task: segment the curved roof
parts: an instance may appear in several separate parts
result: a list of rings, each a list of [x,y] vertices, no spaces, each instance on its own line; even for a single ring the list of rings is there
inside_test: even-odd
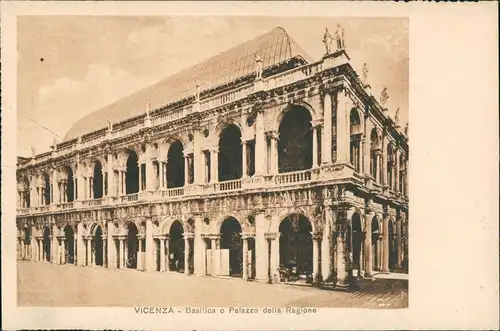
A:
[[[154,109],[195,94],[195,79],[199,82],[202,90],[228,83],[236,79],[250,74],[255,71],[255,55],[259,54],[263,61],[264,69],[298,56],[309,62],[310,58],[293,40],[282,27],[278,27],[268,32],[217,55],[146,88],[113,103],[84,117],[76,122],[67,133],[64,139],[69,140],[106,126],[106,120],[116,123],[143,113],[149,100],[151,109]]]

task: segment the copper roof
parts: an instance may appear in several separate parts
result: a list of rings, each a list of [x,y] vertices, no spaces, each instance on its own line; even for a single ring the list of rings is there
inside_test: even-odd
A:
[[[262,57],[264,69],[299,56],[306,62],[310,62],[310,58],[293,40],[282,27],[278,27],[255,38],[199,63],[199,64],[177,73],[151,86],[141,90],[117,101],[99,110],[93,112],[79,120],[70,128],[65,137],[66,141],[107,126],[106,120],[116,123],[141,114],[145,112],[147,102],[150,101],[150,109],[155,109],[175,101],[194,95],[195,91],[195,79],[199,82],[202,90],[225,84],[255,72],[255,55]]]

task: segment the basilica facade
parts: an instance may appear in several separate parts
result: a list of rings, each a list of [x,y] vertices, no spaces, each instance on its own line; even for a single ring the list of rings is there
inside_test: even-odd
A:
[[[281,282],[283,270],[293,270],[294,275],[311,283],[346,287],[355,277],[371,277],[374,273],[408,270],[408,197],[407,180],[408,146],[407,131],[389,116],[380,99],[373,96],[369,85],[354,71],[342,42],[336,50],[329,49],[320,60],[312,60],[282,28],[277,28],[84,117],[71,128],[62,142],[54,143],[49,152],[18,159],[17,180],[17,213],[18,259],[81,266],[97,266],[120,269],[130,268],[150,272],[181,272],[187,275],[240,277],[245,280]]]

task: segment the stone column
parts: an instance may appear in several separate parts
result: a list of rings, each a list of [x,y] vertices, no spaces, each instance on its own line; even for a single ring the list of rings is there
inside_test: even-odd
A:
[[[160,237],[159,241],[160,243],[160,272],[164,272],[165,270],[165,239],[164,237]]]
[[[387,176],[387,148],[386,144],[387,140],[385,131],[382,137],[382,149],[381,153],[382,157],[381,163],[382,161],[381,170],[382,176],[381,180],[381,184],[385,186],[388,185]]]
[[[220,244],[220,235],[215,235],[211,238],[212,242],[212,276],[216,276],[220,274],[220,250],[219,252]]]
[[[333,256],[332,258],[331,236],[333,220],[333,211],[331,205],[327,204],[325,207],[325,214],[324,227],[322,235],[321,246],[321,273],[323,281],[327,281],[331,280],[333,268],[332,265]]]
[[[243,250],[242,255],[243,253],[242,264],[243,278],[244,280],[248,280],[248,263],[247,259],[248,255],[248,243],[247,239],[248,237],[247,235],[243,235],[242,237],[243,243]]]
[[[242,178],[248,177],[247,176],[247,165],[248,167],[247,160],[247,142],[244,140],[241,141],[242,147]]]
[[[184,186],[187,186],[189,183],[189,174],[190,170],[189,163],[189,154],[184,151],[184,169],[185,167],[184,176]]]
[[[402,245],[401,226],[401,220],[402,219],[398,218],[396,224],[396,231],[397,251],[397,256],[396,267],[400,268],[403,256],[402,251]]]
[[[37,239],[38,248],[37,251],[37,260],[38,262],[42,262],[43,260],[43,250],[42,239],[38,238]]]
[[[61,264],[66,264],[66,238],[64,237],[62,238],[61,239]]]
[[[190,243],[191,233],[185,233],[185,237],[184,238],[185,242],[184,263],[184,274],[188,275],[190,274],[190,270],[189,266],[190,258],[191,247]]]
[[[55,168],[52,172],[52,176],[51,189],[52,190],[51,195],[50,194],[51,199],[50,203],[59,203],[61,202],[59,198],[60,198],[60,191],[58,185],[58,176],[57,171]]]
[[[146,243],[145,256],[146,254],[145,261],[146,265],[145,267],[146,271],[151,272],[155,271],[155,263],[154,256],[155,248],[153,240],[153,230],[152,221],[150,218],[146,220],[146,232],[145,245]]]
[[[170,237],[167,235],[165,238],[165,269],[167,272],[170,271]]]
[[[195,224],[194,233],[194,275],[203,275],[206,273],[204,268],[205,252],[203,239],[201,235],[202,227],[202,218],[199,214],[194,217]]]
[[[255,176],[261,176],[266,174],[267,156],[267,148],[266,139],[264,131],[264,116],[262,110],[258,110],[256,115],[255,128],[255,163],[254,161],[255,169]]]
[[[271,149],[271,174],[277,174],[279,171],[278,149],[278,145],[279,135],[277,131],[271,131],[269,137],[270,137]]]
[[[124,242],[125,240],[120,236],[118,237],[119,243],[119,268],[121,269],[125,269],[125,261],[124,246]]]
[[[103,234],[102,236],[103,246],[103,250],[102,255],[103,253],[102,259],[103,263],[103,267],[108,267],[108,245],[107,236]]]
[[[139,175],[139,192],[142,192],[143,191],[142,178],[142,163],[140,162],[138,162],[138,166],[139,172],[138,177]],[[124,179],[125,181],[125,178]]]
[[[116,267],[116,247],[115,242],[113,238],[114,232],[113,222],[110,220],[108,220],[107,225],[107,267],[110,268],[115,269]]]
[[[153,165],[152,155],[152,149],[151,151],[152,145],[148,144],[146,151],[146,160],[145,164],[146,180],[146,190],[149,191],[153,191],[157,189],[156,186],[156,182],[155,173]],[[149,259],[146,259],[146,265],[148,260]]]
[[[349,113],[351,103],[350,99],[347,95],[347,90],[337,92],[336,121],[336,130],[337,152],[337,163],[349,163],[350,132]]]
[[[319,277],[319,252],[320,238],[320,234],[311,233],[313,242],[313,271],[312,275],[313,279],[313,283],[316,283]]]
[[[203,177],[204,171],[203,173],[204,162],[202,162],[203,158],[203,154],[201,150],[201,141],[202,137],[201,134],[201,130],[197,129],[194,131],[193,144],[193,158],[192,162],[194,163],[193,182],[195,184],[202,184],[204,181]]]
[[[318,145],[317,128],[315,125],[315,123],[313,123],[312,131],[313,141],[313,147],[312,145],[313,152],[313,156],[312,167],[315,168],[318,166]]]
[[[87,258],[87,266],[91,266],[93,265],[93,261],[92,256],[93,258],[92,247],[92,241],[90,236],[87,236],[86,241],[87,250],[86,254]]]
[[[371,223],[372,225],[372,220],[375,214],[372,211],[368,210],[365,216],[365,234],[366,234],[364,242],[364,259],[365,263],[364,268],[364,277],[371,277],[373,274],[373,267],[372,263],[373,259],[372,242],[372,230]]]
[[[218,149],[215,149],[215,148],[211,150],[211,182],[214,183],[218,182]]]
[[[388,273],[389,271],[389,222],[389,218],[388,216],[384,216],[383,223],[383,252],[382,257],[383,255],[382,266],[382,272]]]
[[[399,164],[400,150],[398,149],[396,149],[395,158],[395,180],[394,178],[395,187],[394,191],[397,192],[399,192],[399,171],[400,173]]]
[[[107,196],[110,197],[114,197],[116,193],[115,185],[114,170],[114,165],[113,154],[109,152],[107,156],[107,171],[108,175],[107,186]],[[109,237],[108,240],[109,242]]]
[[[324,119],[322,134],[322,164],[327,164],[332,162],[332,103],[331,96],[327,93],[324,97],[323,109]]]
[[[144,270],[143,259],[143,242],[144,238],[140,237],[138,238],[138,242],[137,261],[137,270]]]
[[[268,245],[265,236],[266,228],[266,219],[263,211],[259,211],[255,216],[255,227],[256,231],[255,238],[255,247],[256,253],[255,255],[256,259],[255,264],[256,262],[255,270],[256,268],[256,279],[260,281],[268,281]]]
[[[345,250],[345,233],[341,232],[337,234],[337,282],[336,286],[340,288],[345,288],[349,286],[348,281],[348,276],[346,259]]]

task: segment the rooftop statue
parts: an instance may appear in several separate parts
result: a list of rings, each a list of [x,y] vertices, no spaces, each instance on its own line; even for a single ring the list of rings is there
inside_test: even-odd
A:
[[[384,87],[381,93],[380,100],[381,105],[384,105],[387,101],[389,97],[388,93],[387,92],[387,87]]]
[[[55,136],[54,135],[53,140],[52,148],[55,150],[57,149],[57,140]]]
[[[256,78],[258,79],[262,78],[263,62],[262,57],[258,54],[256,54],[255,57],[256,67],[256,71],[257,75]]]
[[[364,86],[367,86],[367,79],[369,70],[367,64],[368,63],[364,63],[362,70],[362,82]]]
[[[405,126],[405,127],[404,131],[406,136],[408,137],[408,132],[409,128],[408,121]]]
[[[148,100],[146,104],[146,116],[149,117],[150,117],[151,104],[151,100]]]
[[[111,132],[113,129],[113,127],[110,119],[108,119],[107,122],[108,127],[108,131]]]
[[[399,126],[399,116],[400,108],[397,108],[396,112],[395,113],[395,122],[396,126]]]
[[[345,33],[345,31],[338,23],[337,28],[335,35],[337,43],[337,49],[339,50],[344,49],[345,45],[344,39]]]
[[[35,158],[36,154],[36,150],[35,147],[31,146],[32,158]]]
[[[326,50],[326,54],[330,54],[331,52],[331,44],[333,39],[328,30],[326,27],[324,35],[323,42],[325,45]]]
[[[195,79],[194,84],[195,82],[195,100],[198,101],[200,100],[200,86],[199,81]]]

